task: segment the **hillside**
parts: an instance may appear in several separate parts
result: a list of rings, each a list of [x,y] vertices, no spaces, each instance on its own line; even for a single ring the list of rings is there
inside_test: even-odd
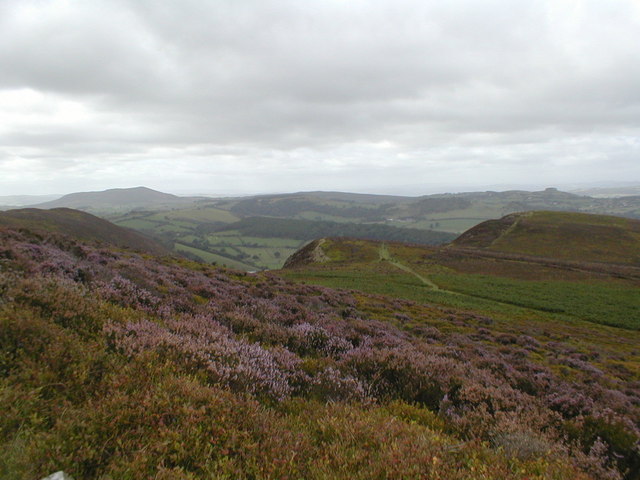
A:
[[[81,192],[69,194],[55,200],[35,205],[32,207],[44,209],[59,208],[63,207],[95,212],[128,211],[141,208],[166,208],[176,206],[182,206],[193,203],[197,198],[182,197],[160,192],[144,187],[121,188],[95,192]]]
[[[492,220],[479,224],[463,234],[453,242],[453,246],[486,249],[494,251],[551,257],[565,260],[620,263],[640,266],[640,220],[635,220],[610,216],[560,212],[527,212],[509,215],[497,220]]]
[[[572,398],[582,405],[589,382],[626,380],[634,383],[640,380],[640,354],[634,346],[640,332],[640,267],[615,263],[593,262],[553,258],[555,244],[567,239],[558,238],[545,250],[537,251],[545,256],[509,253],[466,246],[427,247],[388,242],[328,238],[313,242],[288,259],[286,266],[279,274],[288,279],[302,284],[346,289],[356,295],[379,295],[380,303],[370,306],[371,311],[380,313],[399,299],[416,303],[416,311],[437,305],[452,312],[467,311],[483,324],[473,336],[477,340],[505,345],[522,345],[531,340],[537,346],[528,352],[522,352],[523,358],[536,359],[573,384],[577,390],[564,399]],[[399,313],[396,318],[417,331],[424,331],[425,325]],[[626,471],[625,478],[635,479],[640,477],[640,463]],[[596,217],[582,220],[582,224],[611,224],[611,220]],[[505,233],[514,222],[504,220],[495,230]],[[554,238],[552,223],[542,232],[546,238]],[[456,332],[460,326],[453,317],[446,327]],[[578,418],[583,410],[579,407],[573,414],[564,413],[565,418]],[[570,352],[571,360],[559,360],[559,352]],[[592,431],[588,421],[579,428],[583,431]],[[633,245],[626,254],[633,257],[638,251]],[[592,239],[590,243],[593,248],[599,239]],[[479,235],[474,241],[487,240]],[[608,237],[600,239],[606,246]]]
[[[55,232],[40,236],[23,227],[0,229],[0,452],[1,479],[41,478],[61,469],[82,480],[105,478],[369,479],[373,478],[473,480],[634,479],[640,472],[638,421],[640,417],[640,332],[631,325],[625,331],[589,320],[452,293],[451,277],[469,280],[433,263],[439,248],[343,239],[318,242],[327,257],[320,272],[344,283],[353,280],[351,291],[312,285],[311,272],[300,269],[254,274],[225,270],[172,257],[161,258],[100,246]],[[611,306],[603,300],[614,290],[605,290],[588,305],[600,302],[600,314]],[[306,286],[282,279],[289,273],[306,279]],[[503,282],[509,294],[522,286]],[[625,279],[615,285],[624,299]],[[537,301],[548,301],[552,287]],[[446,305],[456,296],[459,306]]]
[[[153,240],[131,230],[120,227],[93,215],[81,211],[65,208],[46,210],[28,208],[0,212],[0,226],[30,230],[37,233],[61,233],[71,235],[81,241],[105,243],[121,248],[125,248],[162,255],[166,255],[170,253],[167,249]]]

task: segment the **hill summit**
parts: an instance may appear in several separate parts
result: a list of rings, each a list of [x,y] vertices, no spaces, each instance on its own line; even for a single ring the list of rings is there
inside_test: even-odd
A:
[[[35,205],[34,207],[46,209],[64,207],[85,210],[114,209],[125,208],[130,209],[150,206],[167,205],[186,203],[193,201],[193,198],[181,197],[140,186],[133,188],[121,188],[92,192],[79,192],[66,195],[56,200]]]

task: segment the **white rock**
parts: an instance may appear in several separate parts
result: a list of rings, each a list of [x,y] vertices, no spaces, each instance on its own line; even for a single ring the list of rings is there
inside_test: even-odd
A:
[[[43,480],[72,480],[74,479],[63,471],[58,471],[42,479]]]

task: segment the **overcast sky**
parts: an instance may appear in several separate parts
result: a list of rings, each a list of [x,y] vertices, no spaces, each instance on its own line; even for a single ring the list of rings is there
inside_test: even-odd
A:
[[[0,195],[64,193],[143,185],[171,193],[253,193],[322,190],[417,194],[494,185],[553,186],[597,182],[640,181],[640,0],[163,0],[0,0]]]

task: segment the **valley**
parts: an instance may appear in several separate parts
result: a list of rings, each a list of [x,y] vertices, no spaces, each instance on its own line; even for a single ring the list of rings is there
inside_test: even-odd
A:
[[[498,192],[474,192],[410,197],[332,192],[313,192],[228,198],[181,197],[140,187],[71,194],[50,202],[34,205],[39,208],[76,208],[97,215],[121,226],[133,229],[159,241],[167,248],[198,261],[249,271],[279,269],[291,254],[313,239],[325,237],[343,237],[433,245],[440,245],[451,241],[461,233],[486,220],[500,218],[510,213],[535,210],[566,211],[617,215],[640,219],[640,197],[596,198],[562,192],[552,188],[537,192],[514,191]]]

